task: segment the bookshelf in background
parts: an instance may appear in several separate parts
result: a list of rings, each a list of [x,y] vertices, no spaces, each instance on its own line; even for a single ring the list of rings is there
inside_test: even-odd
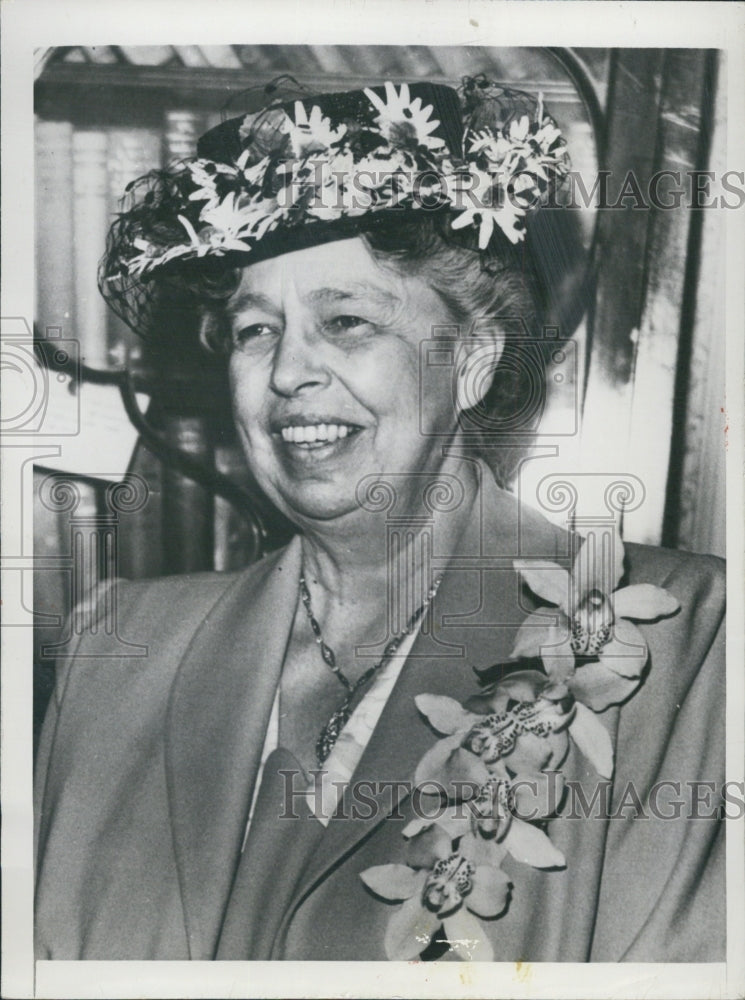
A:
[[[205,487],[195,482],[176,469],[165,466],[162,470],[162,532],[164,561],[170,572],[188,572],[213,569],[213,540],[214,498]],[[187,389],[183,396],[178,387],[188,381],[188,363],[199,364],[194,356],[185,358],[180,348],[174,347],[188,337],[192,346],[199,336],[195,316],[169,313],[176,318],[172,339],[166,335],[164,348],[160,353],[160,371],[166,384],[174,376],[183,376],[175,391],[169,391],[163,401],[162,429],[170,446],[197,458],[206,466],[214,465],[208,413],[193,410]],[[164,116],[164,161],[168,164],[195,157],[198,137],[205,129],[204,117],[191,109],[167,109]],[[169,341],[175,345],[169,350]]]
[[[37,118],[35,140],[36,298],[36,316],[40,334],[44,336],[47,328],[60,331],[63,336],[70,337],[74,328],[73,227],[73,207],[72,122],[64,120],[45,120]]]
[[[111,215],[109,208],[109,161],[108,134],[102,129],[75,129],[72,135],[73,177],[73,232],[72,255],[73,259],[75,336],[79,340],[81,362],[95,369],[104,369],[108,366],[107,307],[98,291],[97,282],[98,265],[105,248],[106,234]]]
[[[154,127],[114,127],[108,131],[108,223],[120,209],[122,198],[129,183],[162,165],[162,138],[160,130]],[[142,353],[141,342],[125,323],[111,310],[107,310],[106,322],[107,336],[107,357],[109,365],[120,368],[141,361]]]
[[[67,120],[36,118],[36,207],[37,234],[36,327],[42,337],[50,327],[79,342],[82,363],[96,370],[146,370],[167,382],[171,362],[178,364],[178,350],[170,358],[161,352],[158,372],[139,338],[106,305],[97,288],[97,272],[107,233],[128,183],[165,163],[195,155],[197,137],[208,127],[206,114],[186,108],[151,108],[149,120],[128,126],[111,118]],[[140,440],[129,468],[145,482],[149,498],[144,507],[131,515],[120,538],[119,571],[132,579],[213,567],[214,552],[213,533],[214,499],[208,491],[173,469],[165,469]],[[207,465],[213,464],[209,419],[201,414],[181,413],[178,401],[164,409],[157,397],[148,410],[153,425],[172,445],[198,457]],[[94,508],[100,497],[87,480],[81,479],[80,486]],[[48,525],[40,545],[49,547]],[[223,555],[222,562],[234,564],[236,559]]]

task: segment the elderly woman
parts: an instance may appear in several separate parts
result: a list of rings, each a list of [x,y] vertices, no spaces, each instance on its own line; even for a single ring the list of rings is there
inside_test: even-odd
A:
[[[269,499],[298,529],[290,544],[241,572],[123,583],[118,588],[120,634],[148,647],[146,658],[116,658],[103,628],[85,635],[73,660],[62,664],[44,730],[38,771],[37,956],[110,959],[464,959],[552,961],[722,960],[724,950],[722,811],[694,782],[721,782],[723,769],[723,575],[717,560],[623,544],[614,532],[577,539],[522,507],[495,482],[501,430],[524,402],[518,376],[522,352],[536,350],[539,327],[538,282],[527,235],[569,168],[564,141],[540,102],[476,79],[461,90],[415,83],[278,103],[216,127],[201,140],[198,159],[139,184],[112,230],[102,290],[143,332],[156,295],[175,289],[198,309],[204,343],[227,356],[235,420],[249,467]]]

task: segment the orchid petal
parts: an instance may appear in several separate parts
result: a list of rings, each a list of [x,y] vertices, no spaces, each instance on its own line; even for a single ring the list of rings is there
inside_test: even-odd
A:
[[[466,961],[477,961],[490,962],[494,960],[493,948],[486,935],[484,928],[478,919],[464,908],[462,908],[445,918],[444,922],[445,938],[453,951],[459,959]]]
[[[680,603],[673,595],[663,588],[648,584],[634,584],[616,591],[612,597],[614,611],[617,617],[627,618],[644,621],[650,621],[657,618],[671,615],[679,609]]]
[[[417,836],[423,831],[430,828],[435,820],[417,816],[406,825],[402,831],[402,835],[406,838],[412,838]]]
[[[507,855],[507,851],[503,845],[492,839],[486,839],[469,832],[462,839],[458,848],[460,853],[478,868],[483,867],[499,868]]]
[[[415,774],[415,783],[426,793],[428,783],[437,783],[450,799],[461,799],[468,786],[479,787],[487,781],[489,776],[485,764],[475,755],[459,746],[463,735],[457,734],[440,740],[424,754],[417,767]]]
[[[600,650],[599,658],[604,665],[624,677],[633,678],[639,677],[648,659],[648,649],[643,636],[637,627],[631,622],[622,618],[613,624],[613,635],[609,642]]]
[[[551,679],[556,682],[564,682],[572,673],[575,666],[575,656],[567,630],[556,627],[552,627],[547,635],[545,644],[540,647],[540,654],[546,672]]]
[[[565,867],[566,863],[564,856],[553,844],[547,835],[536,827],[515,817],[503,842],[504,846],[515,859],[523,863],[539,868],[550,868]]]
[[[408,843],[406,851],[406,860],[410,867],[428,869],[438,860],[449,855],[452,849],[452,838],[433,823],[433,824],[411,838]]]
[[[624,702],[637,688],[640,682],[638,678],[631,679],[620,675],[600,661],[582,665],[568,681],[569,686],[578,701],[583,703],[595,712],[601,712],[610,706]]]
[[[568,737],[565,731],[558,731],[545,736],[541,736],[528,732],[523,733],[517,738],[513,750],[508,754],[504,754],[503,759],[506,765],[515,775],[522,776],[525,772],[534,773],[548,767],[555,768],[559,767],[566,757],[568,750]]]
[[[505,711],[507,704],[510,700],[525,701],[534,701],[549,684],[550,680],[539,670],[527,669],[510,673],[496,684],[490,696],[491,711]]]
[[[411,898],[417,891],[422,889],[426,876],[423,872],[418,872],[404,864],[388,864],[371,867],[360,873],[360,877],[367,887],[377,895],[389,901],[401,901]]]
[[[455,840],[470,833],[470,814],[467,808],[461,803],[442,812],[442,814],[435,817],[434,824],[447,834],[451,840]]]
[[[541,772],[534,774],[524,773],[511,783],[514,800],[513,815],[522,820],[531,821],[547,818],[556,812],[564,794],[565,780],[561,771],[556,770],[548,772]]]
[[[550,630],[556,627],[557,615],[543,614],[534,612],[528,615],[521,623],[510,658],[512,659],[534,657],[541,655],[541,647],[546,644],[550,644]]]
[[[617,586],[623,574],[624,548],[619,534],[616,530],[611,534],[605,532],[597,533],[591,531],[587,535],[574,561],[572,572],[574,607],[578,606],[586,595],[593,589],[609,595]]]
[[[456,805],[430,817],[418,816],[410,821],[402,831],[402,835],[408,839],[416,836],[435,825],[447,835],[448,841],[443,840],[443,848],[449,849],[450,841],[470,833],[469,813],[460,805]]]
[[[415,703],[418,709],[427,719],[435,730],[445,735],[450,735],[459,731],[467,731],[477,720],[477,716],[463,708],[459,702],[450,697],[430,694],[421,694],[415,697]]]
[[[510,880],[506,873],[501,869],[488,866],[478,866],[472,878],[472,890],[465,899],[466,905],[469,909],[479,916],[490,918],[495,917],[504,910],[508,902]]]
[[[387,925],[384,944],[387,958],[394,961],[405,961],[417,958],[430,942],[441,921],[435,913],[422,905],[419,897],[411,897],[405,901],[391,917]]]
[[[594,712],[581,703],[577,702],[575,717],[569,729],[570,736],[584,756],[592,764],[599,775],[604,778],[611,778],[613,773],[613,747],[610,735],[601,721]]]
[[[419,786],[425,782],[438,781],[452,754],[460,747],[463,737],[462,732],[439,739],[434,745],[427,750],[418,763],[415,773],[415,783]]]
[[[525,582],[534,594],[566,611],[571,597],[570,577],[566,570],[554,562],[543,560],[513,560],[514,569],[521,574]]]

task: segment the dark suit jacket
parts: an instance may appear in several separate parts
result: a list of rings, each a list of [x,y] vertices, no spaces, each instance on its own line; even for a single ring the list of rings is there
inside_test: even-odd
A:
[[[414,706],[414,696],[427,691],[464,699],[475,691],[473,669],[507,657],[527,606],[511,561],[516,555],[568,559],[568,536],[494,487],[483,489],[480,509],[440,587],[430,632],[419,636],[356,772],[356,780],[378,783],[377,809],[363,808],[355,818],[333,819],[325,831],[291,795],[288,774],[296,764],[282,748],[268,759],[246,850],[241,845],[267,723],[297,600],[299,540],[239,574],[208,574],[122,584],[118,596],[120,636],[148,646],[145,658],[113,656],[110,636],[86,634],[73,660],[63,663],[42,736],[37,775],[37,955],[54,959],[311,959],[384,960],[383,935],[392,908],[366,890],[358,874],[373,865],[404,860],[403,824],[411,814],[411,796],[394,782],[411,780],[417,761],[436,738]],[[724,823],[714,818],[635,818],[633,802],[617,818],[555,819],[550,834],[567,858],[566,871],[541,872],[511,861],[512,899],[507,915],[489,923],[497,958],[512,961],[724,961]],[[631,779],[642,802],[656,781],[687,782],[724,780],[723,570],[717,559],[627,545],[627,580],[665,585],[682,603],[678,615],[643,628],[650,648],[650,667],[644,685],[626,705],[602,713],[617,752],[612,809],[627,799]],[[591,795],[598,776],[574,749],[564,768]],[[706,786],[698,794],[700,815],[712,814]]]

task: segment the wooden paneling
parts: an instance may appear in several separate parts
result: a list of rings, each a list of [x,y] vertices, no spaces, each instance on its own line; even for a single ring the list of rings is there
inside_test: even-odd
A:
[[[691,322],[690,339],[679,361],[674,432],[663,544],[693,551],[724,556],[726,549],[725,514],[725,465],[728,416],[725,394],[726,337],[727,327],[725,288],[725,219],[723,211],[701,210],[700,215],[700,249],[695,286],[695,303],[691,304],[689,316]],[[726,131],[725,70],[720,66],[717,73],[710,72],[710,88],[707,93],[710,104],[711,143],[706,167],[720,176],[726,168],[727,135]],[[742,333],[732,340],[742,352]],[[736,348],[735,365],[742,364]]]
[[[632,474],[643,482],[645,500],[624,518],[625,538],[650,543],[661,543],[673,431],[674,402],[680,386],[679,365],[687,366],[700,239],[699,219],[686,198],[674,208],[655,207],[649,195],[652,177],[661,170],[679,171],[683,181],[687,172],[706,165],[707,145],[701,126],[710,57],[702,50],[621,50],[614,54],[609,99],[606,163],[610,172],[608,206],[619,203],[619,193],[626,193],[621,207],[601,209],[596,250],[597,292],[589,348],[589,368],[583,415],[582,455],[583,471]]]

